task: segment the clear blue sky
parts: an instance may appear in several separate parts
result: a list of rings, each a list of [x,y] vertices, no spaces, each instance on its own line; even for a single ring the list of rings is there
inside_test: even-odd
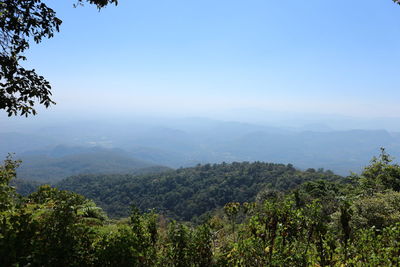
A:
[[[153,112],[162,114],[177,113],[207,115],[224,110],[237,109],[256,109],[299,112],[332,113],[360,116],[400,116],[400,7],[387,0],[338,0],[334,1],[312,0],[301,1],[263,0],[121,0],[117,7],[111,6],[99,12],[92,5],[73,9],[73,0],[48,0],[48,5],[52,7],[63,21],[61,32],[54,37],[30,48],[27,65],[34,67],[52,83],[54,90],[54,97],[58,104],[51,110],[74,111],[91,111],[137,113]]]

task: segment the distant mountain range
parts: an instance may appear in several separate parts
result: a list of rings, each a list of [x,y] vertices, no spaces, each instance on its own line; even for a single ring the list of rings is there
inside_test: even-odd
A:
[[[129,174],[140,174],[158,172],[168,170],[169,168],[157,165],[141,160],[136,159],[130,156],[125,152],[118,149],[108,149],[97,147],[90,148],[78,147],[56,146],[54,149],[33,151],[21,154],[18,158],[22,160],[22,164],[17,171],[18,178],[43,182],[55,182],[70,176],[80,174],[105,174],[118,173]]]
[[[55,125],[38,127],[24,132],[0,132],[0,156],[4,158],[8,152],[16,152],[16,157],[24,160],[19,172],[20,177],[38,180],[57,180],[72,175],[83,173],[131,173],[144,168],[159,166],[174,168],[194,166],[199,163],[212,163],[250,161],[258,161],[291,164],[300,169],[313,168],[329,169],[341,175],[348,175],[350,171],[359,172],[373,156],[379,154],[379,147],[385,147],[390,155],[400,159],[400,134],[381,130],[357,130],[335,131],[321,125],[311,125],[296,129],[273,127],[248,123],[230,122],[193,118],[178,121],[136,122],[132,121],[59,123]]]

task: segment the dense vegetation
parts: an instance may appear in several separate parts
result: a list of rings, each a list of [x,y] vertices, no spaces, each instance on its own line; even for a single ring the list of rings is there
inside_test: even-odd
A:
[[[309,170],[301,172],[288,165],[258,163],[239,163],[201,166],[154,175],[77,176],[60,183],[60,187],[73,189],[77,182],[87,182],[83,189],[86,195],[98,193],[101,198],[97,200],[108,209],[107,205],[118,205],[116,213],[123,215],[128,204],[133,202],[127,219],[111,220],[94,201],[71,191],[63,191],[46,185],[25,197],[17,193],[10,183],[23,183],[15,180],[18,163],[8,157],[0,167],[0,266],[210,266],[400,266],[400,166],[392,161],[383,149],[379,158],[374,158],[361,174],[349,177],[345,183],[331,172]],[[26,59],[24,54],[32,41],[39,43],[44,38],[51,38],[61,24],[54,11],[39,0],[24,1],[11,0],[0,2],[0,59],[0,110],[4,109],[10,116],[35,114],[34,104],[42,104],[46,107],[53,103],[49,83],[33,70],[27,70],[19,64]],[[214,209],[218,209],[203,224],[197,225],[187,222],[176,222],[169,217],[187,221]],[[88,2],[100,8],[117,0],[75,0],[77,4]],[[147,208],[155,207],[158,213]],[[399,5],[400,0],[391,0]],[[97,187],[91,190],[90,183]]]
[[[23,196],[26,196],[38,190],[38,188],[42,185],[44,185],[42,183],[35,181],[26,180],[18,178],[14,179],[10,182],[10,184],[11,186],[15,187],[17,193]]]
[[[133,206],[129,218],[117,221],[110,220],[94,202],[74,193],[44,186],[26,198],[17,195],[9,183],[15,176],[15,162],[8,158],[0,170],[0,266],[207,266],[398,266],[400,262],[400,206],[400,165],[390,163],[390,158],[384,151],[379,158],[374,158],[361,175],[352,177],[350,182],[346,184],[323,180],[309,181],[303,183],[290,192],[264,191],[255,202],[233,202],[225,204],[223,209],[202,225],[194,226],[169,220],[151,211],[143,213]]]
[[[258,193],[264,190],[272,190],[287,191],[307,181],[320,179],[327,180],[338,180],[342,178],[328,171],[310,169],[306,171],[298,171],[292,165],[275,164],[258,162],[252,163],[244,162],[242,163],[230,163],[198,165],[192,168],[183,168],[158,174],[138,176],[128,175],[81,175],[68,178],[57,184],[58,188],[72,191],[83,195],[99,204],[111,217],[126,217],[129,213],[129,205],[134,204],[142,210],[154,208],[160,213],[179,220],[191,220],[217,208],[223,207],[227,202],[245,202],[254,201]]]

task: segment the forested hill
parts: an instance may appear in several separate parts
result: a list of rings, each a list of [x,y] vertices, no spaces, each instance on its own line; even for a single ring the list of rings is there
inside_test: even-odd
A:
[[[48,150],[32,152],[17,157],[22,160],[21,166],[17,169],[18,177],[25,180],[49,183],[53,183],[70,176],[81,174],[112,174],[119,173],[140,174],[167,171],[169,168],[151,163],[132,157],[125,152],[117,149],[109,149],[98,147],[89,147],[91,148],[79,147],[57,146],[55,148]]]
[[[241,163],[230,163],[200,165],[190,168],[183,168],[162,173],[138,176],[128,175],[81,175],[68,178],[58,183],[57,188],[73,191],[93,200],[103,207],[108,214],[113,217],[128,216],[130,205],[134,204],[143,210],[154,208],[159,212],[176,219],[183,220],[191,220],[206,213],[222,206],[229,202],[240,202],[253,201],[259,192],[265,189],[289,190],[306,181],[319,179],[332,180],[342,179],[330,171],[317,170],[311,169],[304,171],[297,170],[291,165],[277,164],[257,162],[253,163],[245,162]]]

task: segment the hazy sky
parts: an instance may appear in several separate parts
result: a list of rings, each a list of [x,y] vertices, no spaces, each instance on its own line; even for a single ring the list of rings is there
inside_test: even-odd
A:
[[[73,9],[73,1],[48,0],[48,5],[52,7],[63,21],[61,31],[55,37],[31,48],[28,54],[29,59],[28,66],[32,66],[52,83],[54,90],[54,98],[58,104],[51,111],[89,111],[136,113],[151,112],[165,114],[181,113],[211,116],[215,113],[228,110],[252,109],[341,114],[357,116],[400,116],[400,77],[399,73],[400,57],[400,7],[393,4],[391,0],[337,0],[333,1],[313,0],[300,1],[264,0],[140,0],[121,0],[117,7],[111,6],[99,12],[92,5]]]

